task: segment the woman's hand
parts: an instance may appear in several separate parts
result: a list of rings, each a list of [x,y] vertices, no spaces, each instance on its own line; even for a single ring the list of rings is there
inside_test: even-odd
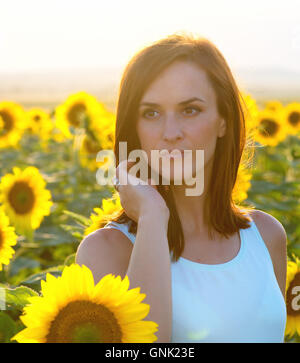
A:
[[[169,217],[169,210],[164,199],[158,191],[156,186],[151,184],[151,179],[148,179],[147,183],[141,179],[138,178],[129,173],[129,169],[135,164],[135,161],[124,160],[118,164],[116,171],[116,175],[120,182],[118,188],[121,204],[128,216],[136,222],[138,222],[139,218],[143,215],[151,213],[159,214],[168,221]]]

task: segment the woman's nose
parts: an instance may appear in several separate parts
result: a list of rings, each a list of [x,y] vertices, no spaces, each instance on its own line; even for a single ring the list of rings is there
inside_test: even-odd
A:
[[[183,138],[183,134],[181,130],[176,124],[177,123],[173,121],[170,122],[166,122],[166,123],[163,135],[163,140],[168,142],[172,142],[177,141]]]

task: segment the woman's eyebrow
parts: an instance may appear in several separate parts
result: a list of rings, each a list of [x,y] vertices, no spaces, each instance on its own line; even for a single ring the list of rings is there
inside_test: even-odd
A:
[[[194,98],[191,98],[187,100],[181,102],[177,105],[184,105],[192,102],[197,100],[204,103],[206,102],[202,99],[197,97],[192,97]],[[141,106],[145,105],[146,106],[151,106],[155,107],[160,106],[160,105],[156,103],[147,102],[143,102],[139,105]]]

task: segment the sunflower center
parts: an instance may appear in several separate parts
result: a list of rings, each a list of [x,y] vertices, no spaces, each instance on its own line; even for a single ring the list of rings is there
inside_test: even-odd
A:
[[[47,343],[56,343],[60,342],[65,343],[87,342],[114,343],[121,342],[122,334],[120,327],[117,320],[114,315],[109,309],[102,305],[88,301],[83,300],[81,301],[75,301],[71,302],[60,311],[52,322],[46,338]]]
[[[11,114],[4,110],[2,110],[1,112],[0,110],[0,115],[4,123],[3,130],[2,128],[1,133],[8,133],[13,127],[13,119],[11,115]]]
[[[25,214],[29,212],[33,209],[35,198],[34,199],[34,194],[31,187],[25,182],[23,181],[17,181],[19,182],[15,182],[9,193],[8,197],[10,204],[17,214]]]
[[[40,115],[35,115],[33,118],[33,119],[35,122],[39,122],[41,118]]]
[[[260,133],[264,136],[266,137],[275,135],[277,132],[279,128],[279,126],[274,120],[270,119],[263,119],[260,123]]]
[[[96,154],[101,148],[97,142],[89,138],[85,137],[84,142],[84,147],[87,152],[91,154]]]
[[[289,123],[293,126],[297,126],[300,121],[300,112],[297,112],[295,111],[291,113],[288,118]]]
[[[86,107],[83,103],[75,103],[69,110],[67,116],[68,120],[71,125],[75,127],[79,127],[85,115]]]
[[[300,315],[300,272],[298,272],[293,279],[290,284],[286,294],[286,301],[287,311],[288,315]]]

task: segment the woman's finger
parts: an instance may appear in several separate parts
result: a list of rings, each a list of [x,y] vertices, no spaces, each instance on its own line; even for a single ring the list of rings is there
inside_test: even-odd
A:
[[[116,176],[119,180],[121,185],[126,185],[128,182],[127,175],[128,177],[128,168],[134,165],[135,161],[126,159],[119,163],[119,164],[116,170]]]

